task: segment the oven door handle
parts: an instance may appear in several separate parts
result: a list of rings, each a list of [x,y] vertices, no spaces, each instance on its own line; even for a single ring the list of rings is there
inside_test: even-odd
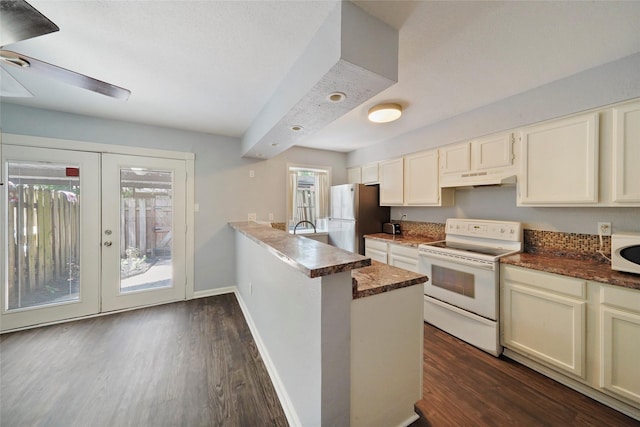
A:
[[[483,269],[483,270],[494,271],[496,262],[490,261],[485,261],[463,256],[452,254],[445,255],[428,251],[422,249],[418,252],[420,256],[433,259],[450,262],[454,263]]]

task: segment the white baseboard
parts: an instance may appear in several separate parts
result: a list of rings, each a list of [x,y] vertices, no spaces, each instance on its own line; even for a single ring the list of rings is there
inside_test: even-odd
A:
[[[285,388],[281,380],[265,345],[250,314],[239,292],[235,289],[235,294],[250,330],[252,334],[258,350],[262,358],[275,389],[278,396],[289,425],[293,427],[302,426],[301,422]]]
[[[189,299],[194,299],[207,297],[225,294],[231,293],[235,293],[237,288],[234,286],[229,286],[227,287],[210,289],[199,291],[194,291],[193,296]]]
[[[415,414],[413,415],[399,425],[398,427],[407,427],[416,421],[420,418],[419,415]]]

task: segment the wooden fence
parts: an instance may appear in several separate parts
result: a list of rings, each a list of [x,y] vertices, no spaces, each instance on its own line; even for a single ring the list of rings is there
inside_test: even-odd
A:
[[[145,256],[153,258],[157,256],[171,255],[171,233],[172,213],[171,200],[168,196],[149,195],[151,196],[143,196],[124,198],[121,204],[121,246],[121,258],[125,258],[129,255],[125,251],[134,249],[139,257]]]
[[[41,289],[50,283],[68,279],[75,272],[79,255],[79,196],[74,193],[44,189],[38,189],[25,185],[12,186],[9,192],[8,215],[8,295],[10,299],[15,298],[19,292],[31,292]]]
[[[33,186],[11,184],[8,207],[8,296],[11,301],[18,301],[19,295],[38,291],[49,285],[70,279],[78,279],[79,263],[80,221],[80,196],[69,192],[34,188]],[[128,258],[127,249],[131,249],[140,257],[144,256],[151,257],[171,255],[171,229],[172,215],[171,198],[165,194],[122,199],[121,207],[121,258]]]

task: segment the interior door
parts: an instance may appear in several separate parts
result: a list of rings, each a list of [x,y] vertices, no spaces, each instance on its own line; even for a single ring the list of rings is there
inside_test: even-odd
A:
[[[102,181],[102,312],[185,299],[186,288],[185,250],[186,234],[185,208],[186,202],[186,169],[184,160],[165,159],[124,155],[103,154],[102,161],[103,176]]]
[[[0,240],[3,249],[0,264],[2,283],[0,294],[1,298],[0,327],[2,331],[93,314],[99,312],[100,296],[100,257],[95,254],[100,252],[100,155],[96,153],[4,145],[2,151],[2,167],[0,207],[3,219],[0,229]]]

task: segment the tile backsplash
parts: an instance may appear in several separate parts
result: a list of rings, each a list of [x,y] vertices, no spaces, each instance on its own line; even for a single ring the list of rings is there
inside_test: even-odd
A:
[[[524,229],[524,251],[531,253],[542,254],[556,256],[565,256],[570,258],[583,259],[590,259],[603,262],[608,262],[599,252],[601,245],[599,235],[568,233],[539,230],[532,230]],[[602,236],[602,252],[608,257],[610,257],[611,251],[611,236]]]
[[[579,259],[587,259],[605,263],[609,262],[599,253],[601,244],[598,235],[559,232],[555,231],[536,230],[524,229],[524,252]],[[445,234],[445,223],[438,223],[403,221],[397,221],[401,223],[402,233],[406,235],[419,235],[436,236],[444,240]],[[603,235],[602,242],[602,252],[609,258],[611,251],[611,238]]]
[[[400,223],[402,234],[408,236],[428,236],[440,239],[445,239],[445,224],[443,223],[420,222],[410,221],[392,221]]]

